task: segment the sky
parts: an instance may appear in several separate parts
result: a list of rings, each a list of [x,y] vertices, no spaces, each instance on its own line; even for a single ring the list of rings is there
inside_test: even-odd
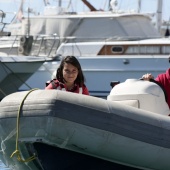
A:
[[[20,5],[20,0],[0,0],[0,10],[3,10],[6,14],[6,16],[3,21],[8,23],[9,22],[10,22],[18,10]],[[61,2],[63,6],[67,7],[69,6],[70,7],[69,10],[72,11],[76,12],[89,11],[89,9],[83,4],[81,0],[72,0],[72,2],[70,6],[69,4],[69,0],[62,0]],[[25,12],[28,8],[32,8],[35,13],[42,13],[44,8],[44,3],[42,3],[46,0],[25,0],[24,9]],[[118,6],[116,7],[120,10],[127,10],[125,11],[132,10],[137,10],[137,8],[138,0],[117,0],[118,2]],[[156,11],[157,1],[159,0],[142,0],[141,9],[142,12],[147,12],[151,13]],[[87,0],[98,10],[106,10],[107,12],[108,8],[109,0]],[[163,19],[168,21],[170,17],[170,0],[163,0]],[[59,2],[58,0],[47,0],[45,1],[49,1],[50,5],[54,5],[58,6]]]

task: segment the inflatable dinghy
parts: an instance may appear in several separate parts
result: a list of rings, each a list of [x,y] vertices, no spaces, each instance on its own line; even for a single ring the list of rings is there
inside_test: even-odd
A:
[[[124,82],[117,85],[112,89],[107,99],[100,98],[56,90],[41,90],[33,89],[30,91],[16,92],[5,97],[0,103],[0,134],[1,146],[0,159],[10,168],[16,170],[33,170],[46,169],[48,159],[43,159],[44,154],[48,158],[55,149],[50,149],[51,147],[74,153],[88,156],[109,162],[117,163],[133,168],[157,170],[166,170],[170,169],[170,125],[169,108],[166,102],[164,93],[158,85],[152,82],[133,79],[129,79]],[[60,150],[56,156],[53,152],[52,164],[56,167],[61,165]],[[69,153],[63,163],[65,167],[68,159],[72,160],[72,157],[68,158]],[[47,150],[40,150],[39,146],[45,144]]]

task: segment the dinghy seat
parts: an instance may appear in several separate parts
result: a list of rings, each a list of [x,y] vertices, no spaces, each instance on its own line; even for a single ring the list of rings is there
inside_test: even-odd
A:
[[[169,115],[170,111],[167,103],[166,102],[164,93],[160,86],[159,86],[155,83],[147,81],[145,81],[137,79],[127,79],[126,81],[117,85],[112,89],[110,93],[107,97],[107,100],[110,100],[119,103],[127,105],[141,109],[165,115]]]

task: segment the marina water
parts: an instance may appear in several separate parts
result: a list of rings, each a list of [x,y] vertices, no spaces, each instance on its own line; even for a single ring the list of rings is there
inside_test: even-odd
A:
[[[122,165],[115,164],[114,169],[111,170],[138,170],[138,169],[124,166]],[[11,170],[5,166],[1,160],[0,161],[0,170]],[[108,170],[108,168],[106,168],[107,170]],[[97,169],[99,168],[98,166]],[[71,168],[70,170],[72,170]],[[110,170],[110,167],[109,169]]]

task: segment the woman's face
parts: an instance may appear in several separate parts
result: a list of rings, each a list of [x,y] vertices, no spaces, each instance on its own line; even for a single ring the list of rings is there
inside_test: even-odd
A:
[[[78,73],[78,69],[74,66],[72,64],[66,63],[64,64],[63,73],[63,77],[67,83],[74,83],[75,79],[76,80]]]

